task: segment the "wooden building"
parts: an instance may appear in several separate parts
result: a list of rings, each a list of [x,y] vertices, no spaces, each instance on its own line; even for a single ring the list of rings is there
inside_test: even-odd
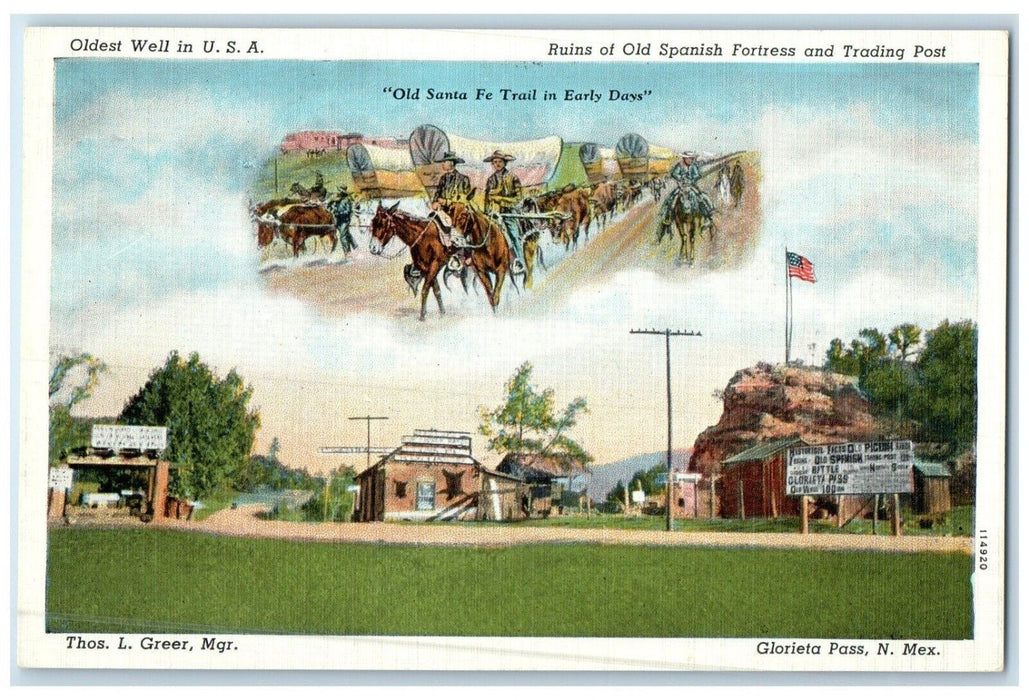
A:
[[[788,437],[757,444],[721,462],[722,474],[717,483],[722,517],[729,518],[761,517],[770,518],[799,515],[800,499],[786,496],[786,464],[787,452],[790,447],[806,444],[798,437]]]
[[[918,514],[937,514],[948,513],[951,509],[950,486],[951,475],[943,464],[915,459],[914,468],[914,492],[912,496],[912,510]]]
[[[479,508],[479,519],[490,521],[511,521],[528,519],[530,512],[530,488],[521,478],[487,469],[483,467],[480,471]]]
[[[472,457],[470,433],[419,429],[411,436],[403,436],[401,445],[357,476],[359,490],[355,519],[361,521],[405,520],[418,521],[451,520],[471,520],[477,518],[483,466]]]
[[[560,509],[565,494],[584,494],[589,484],[589,474],[578,460],[567,454],[544,455],[532,453],[508,453],[496,468],[496,472],[521,479],[527,485],[530,502],[530,514],[546,516],[556,509]]]

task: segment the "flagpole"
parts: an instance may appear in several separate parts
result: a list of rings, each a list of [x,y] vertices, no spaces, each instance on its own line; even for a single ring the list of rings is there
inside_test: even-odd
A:
[[[790,346],[791,305],[791,280],[789,274],[789,264],[788,249],[784,247],[785,254],[784,259],[787,285],[786,290],[786,313],[785,336],[785,363],[789,364]]]

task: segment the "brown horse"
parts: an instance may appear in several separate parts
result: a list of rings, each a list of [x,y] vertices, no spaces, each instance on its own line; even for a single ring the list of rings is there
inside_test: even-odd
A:
[[[398,211],[399,202],[388,208],[378,206],[371,223],[370,251],[379,256],[395,235],[409,247],[414,270],[423,282],[421,291],[420,320],[425,321],[428,292],[431,289],[436,299],[441,316],[445,314],[439,282],[437,278],[448,257],[448,252],[441,241],[438,231],[432,221]]]
[[[332,252],[336,250],[337,242],[335,220],[330,211],[323,206],[300,203],[293,199],[278,199],[263,203],[253,209],[253,218],[258,223],[257,235],[259,247],[264,247],[272,243],[276,235],[291,242],[294,258],[298,256],[307,239],[312,236],[327,237],[332,244]]]
[[[455,227],[461,231],[469,245],[471,264],[486,293],[494,313],[499,304],[502,287],[510,266],[513,255],[503,231],[498,223],[480,211],[463,202],[455,201],[444,204],[443,208],[453,221]]]
[[[709,215],[705,215],[701,206],[691,206],[685,193],[680,193],[677,195],[673,194],[676,198],[672,205],[671,218],[680,238],[680,244],[679,259],[691,266],[694,262],[696,242],[706,229],[710,229],[713,238],[714,232],[713,221]]]

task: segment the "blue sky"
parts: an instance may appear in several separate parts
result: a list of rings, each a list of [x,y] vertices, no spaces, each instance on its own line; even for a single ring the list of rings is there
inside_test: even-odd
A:
[[[207,95],[230,111],[244,103],[270,118],[265,125],[272,134],[312,128],[346,128],[371,134],[406,136],[413,126],[430,120],[458,133],[512,141],[540,135],[540,120],[570,125],[560,134],[568,141],[594,140],[610,144],[627,131],[646,132],[648,126],[665,121],[664,115],[678,109],[697,110],[712,120],[728,122],[743,115],[752,115],[768,104],[833,111],[858,103],[869,105],[883,125],[933,130],[952,138],[975,139],[977,131],[976,66],[967,64],[930,65],[898,62],[882,64],[698,64],[526,63],[311,61],[238,62],[122,61],[61,59],[58,68],[57,123],[61,123],[106,92],[125,91],[134,93],[192,91]],[[653,91],[643,104],[627,106],[605,100],[595,106],[571,102],[467,102],[398,101],[383,95],[382,88],[405,86],[470,91],[475,88],[550,89]]]
[[[597,445],[625,407],[613,400],[606,410],[602,390],[627,396],[638,389],[611,379],[641,348],[622,331],[630,325],[703,326],[708,332],[688,360],[696,372],[677,390],[692,403],[677,421],[677,435],[692,435],[716,419],[720,408],[709,396],[745,364],[780,359],[782,338],[782,249],[786,245],[812,259],[820,282],[795,290],[796,348],[852,337],[864,326],[889,327],[908,320],[930,327],[945,319],[976,317],[978,204],[977,66],[888,62],[883,64],[464,63],[335,61],[216,62],[60,59],[56,70],[52,296],[53,346],[92,351],[119,369],[88,410],[110,415],[171,349],[198,350],[223,372],[234,366],[256,386],[269,436],[287,434],[291,411],[339,414],[338,386],[366,387],[347,399],[354,411],[381,411],[381,389],[406,387],[405,361],[381,350],[395,338],[416,336],[419,357],[439,368],[442,377],[456,372],[484,390],[498,386],[523,359],[532,359],[551,378],[559,397],[592,387]],[[646,271],[621,276],[607,288],[587,290],[536,324],[501,318],[412,330],[396,319],[359,316],[338,323],[319,317],[299,301],[272,295],[260,281],[246,202],[256,170],[289,131],[329,129],[403,138],[424,122],[470,138],[505,141],[557,134],[567,141],[595,141],[609,146],[631,130],[659,145],[718,153],[744,149],[761,154],[762,239],[752,259],[737,269],[685,280],[660,279]],[[425,89],[466,90],[481,88],[653,91],[640,103],[426,101]],[[605,457],[649,451],[663,438],[649,433],[603,447]],[[421,87],[422,101],[396,101],[382,91],[390,87]],[[317,422],[308,436],[283,441],[286,452],[329,431],[330,422]],[[299,388],[324,411],[290,403],[287,388]],[[438,411],[455,417],[470,407],[441,399]],[[381,362],[374,368],[360,364],[374,349]],[[507,338],[501,353],[482,339]],[[396,421],[398,434],[412,428],[413,418]],[[451,365],[451,356],[475,358]]]

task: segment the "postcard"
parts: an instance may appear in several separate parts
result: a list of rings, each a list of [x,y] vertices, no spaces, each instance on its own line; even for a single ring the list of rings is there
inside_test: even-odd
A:
[[[37,27],[25,31],[20,254],[18,659],[23,668],[979,672],[1004,669],[1008,34],[996,31],[790,31]]]

